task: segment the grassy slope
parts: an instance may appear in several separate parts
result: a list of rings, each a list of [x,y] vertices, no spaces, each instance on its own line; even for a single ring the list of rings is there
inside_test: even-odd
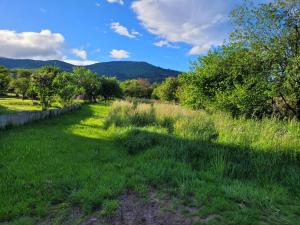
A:
[[[55,208],[61,210],[72,205],[80,205],[85,212],[89,213],[94,209],[104,205],[113,208],[114,200],[127,188],[143,193],[154,187],[158,190],[162,190],[172,193],[185,203],[199,208],[199,215],[203,217],[213,214],[220,215],[212,224],[296,224],[299,220],[300,205],[298,200],[283,187],[271,186],[260,186],[254,182],[221,178],[215,174],[204,171],[194,170],[189,164],[171,159],[159,157],[163,147],[150,149],[140,154],[132,156],[128,155],[124,149],[115,143],[113,132],[119,131],[114,128],[106,131],[101,126],[110,108],[106,105],[85,105],[81,110],[58,118],[34,123],[21,127],[0,131],[0,221],[11,220],[23,216],[28,216],[34,218],[45,216]],[[27,219],[29,225],[33,219]]]
[[[100,128],[103,117],[107,114],[108,107],[103,105],[95,105],[91,106],[84,106],[83,109],[73,114],[68,114],[61,117],[3,131],[0,131],[0,160],[0,219],[5,220],[17,217],[23,214],[27,215],[40,216],[44,215],[47,211],[49,206],[67,202],[81,205],[86,211],[90,211],[92,206],[100,205],[105,197],[116,196],[124,188],[125,182],[125,177],[119,174],[119,169],[113,164],[123,159],[122,152],[116,152],[117,150],[109,140],[109,133],[104,131]]]
[[[16,98],[0,98],[0,115],[3,114],[8,114],[22,111],[41,110],[41,107],[37,104],[33,105],[34,101],[30,100],[24,100]]]

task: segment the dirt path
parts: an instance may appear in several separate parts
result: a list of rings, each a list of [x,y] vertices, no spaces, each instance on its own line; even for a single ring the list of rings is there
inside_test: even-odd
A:
[[[219,217],[218,215],[210,215],[205,218],[200,218],[198,215],[198,209],[193,207],[184,206],[173,199],[161,199],[153,192],[149,193],[146,197],[143,198],[132,192],[128,192],[120,197],[120,206],[114,217],[108,218],[101,217],[99,212],[95,212],[92,216],[86,217],[84,215],[78,208],[73,208],[58,224],[67,225],[75,224],[82,225],[192,225],[198,222],[201,222],[198,224],[205,224]],[[54,224],[54,218],[48,218],[37,225],[50,225]]]

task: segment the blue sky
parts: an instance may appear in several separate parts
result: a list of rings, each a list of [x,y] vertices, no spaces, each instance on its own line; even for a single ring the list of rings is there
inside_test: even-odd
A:
[[[89,64],[95,62],[100,62],[116,60],[126,60],[145,61],[159,66],[183,71],[188,70],[190,61],[194,60],[200,55],[204,54],[212,47],[221,44],[227,37],[232,28],[228,17],[229,13],[236,5],[240,4],[242,0],[25,0],[0,0],[0,57],[43,59],[58,59],[77,64]]]

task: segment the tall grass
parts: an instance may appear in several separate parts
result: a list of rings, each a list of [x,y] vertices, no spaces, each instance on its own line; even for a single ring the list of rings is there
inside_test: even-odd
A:
[[[0,224],[61,224],[77,224],[87,217],[83,214],[78,218],[70,208],[75,207],[77,212],[78,207],[87,214],[93,213],[93,216],[112,216],[118,205],[118,199],[121,194],[126,194],[128,190],[143,194],[154,191],[159,197],[167,194],[166,198],[158,199],[163,205],[164,199],[171,199],[167,209],[179,211],[182,204],[190,206],[203,221],[216,215],[208,224],[299,224],[300,201],[299,192],[299,161],[295,152],[294,156],[286,159],[275,152],[285,152],[290,156],[293,148],[286,143],[283,150],[273,149],[273,140],[265,139],[271,144],[262,147],[253,144],[246,132],[243,139],[238,139],[231,135],[242,129],[256,129],[250,135],[255,135],[254,141],[263,140],[257,133],[265,129],[260,123],[264,122],[242,120],[242,124],[223,114],[208,114],[203,111],[191,111],[175,105],[135,102],[116,102],[111,109],[109,104],[83,105],[81,109],[71,114],[6,130],[0,131]],[[290,135],[294,135],[295,130],[299,125],[292,121],[283,125],[288,127]],[[292,140],[297,150],[299,142],[288,136]],[[244,123],[249,123],[247,128],[240,128]],[[281,131],[282,137],[287,138],[286,133]],[[272,120],[278,127],[281,122]],[[277,156],[278,160],[269,161]],[[101,129],[105,125],[109,130]],[[275,128],[270,124],[269,130]]]
[[[106,127],[112,126],[121,127],[137,127],[138,131],[132,131],[133,128],[122,130],[131,138],[123,139],[125,147],[130,140],[130,151],[136,153],[152,146],[157,143],[161,157],[170,158],[189,163],[196,169],[209,170],[230,178],[247,179],[254,179],[260,182],[275,182],[287,186],[291,191],[299,192],[300,184],[299,174],[300,170],[300,123],[293,120],[285,122],[274,119],[264,119],[260,121],[243,119],[234,119],[228,115],[220,112],[210,113],[203,111],[195,111],[172,104],[160,104],[162,103],[148,104],[142,103],[136,104],[132,102],[122,101],[118,101],[113,104],[112,109],[105,122]],[[168,133],[156,132],[156,139],[154,141],[153,126],[159,129],[164,128]],[[151,132],[144,128],[142,130],[138,127],[146,127],[151,126]],[[145,144],[144,149],[142,145],[143,141]],[[123,132],[122,137],[126,136]],[[138,140],[136,143],[132,140]]]

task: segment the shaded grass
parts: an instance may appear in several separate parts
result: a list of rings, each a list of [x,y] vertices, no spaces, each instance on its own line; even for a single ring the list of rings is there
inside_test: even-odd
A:
[[[284,122],[267,119],[259,121],[241,119],[235,120],[230,117],[217,113],[212,115],[202,111],[191,111],[175,105],[157,104],[144,104],[138,105],[128,102],[115,102],[110,114],[105,123],[106,127],[110,125],[114,127],[117,142],[124,146],[128,153],[135,155],[138,159],[135,165],[139,165],[136,171],[140,171],[145,183],[153,187],[162,187],[179,196],[189,204],[194,203],[201,208],[200,214],[205,217],[211,214],[222,215],[217,220],[216,224],[296,224],[300,217],[298,212],[300,205],[299,195],[300,185],[300,160],[299,149],[300,145],[299,132],[300,124],[295,121]],[[135,174],[136,179],[141,179],[137,174]],[[142,117],[141,122],[137,121]],[[144,121],[151,121],[149,124]]]
[[[206,218],[211,215],[218,215],[208,224],[298,224],[300,208],[299,194],[290,190],[286,184],[274,181],[260,182],[254,173],[247,177],[241,177],[234,175],[228,166],[229,162],[238,165],[240,159],[247,159],[249,155],[238,156],[246,148],[220,143],[212,137],[216,130],[215,126],[208,129],[208,135],[197,140],[188,129],[182,137],[178,129],[172,125],[176,121],[171,118],[173,122],[166,122],[162,117],[158,127],[155,120],[132,120],[135,124],[119,121],[123,128],[112,126],[107,130],[103,129],[105,119],[110,109],[109,105],[99,104],[97,105],[84,105],[80,110],[54,119],[37,122],[20,127],[10,129],[0,132],[0,221],[9,221],[13,224],[35,224],[38,219],[52,213],[58,218],[58,224],[63,224],[63,216],[59,215],[67,208],[78,206],[87,214],[98,209],[103,216],[112,216],[118,205],[117,197],[127,189],[143,194],[153,190],[163,195],[167,194],[181,203],[198,208],[198,215],[202,218]],[[199,125],[191,128],[201,134],[205,126],[211,126],[211,118]],[[238,150],[237,158],[227,158],[234,154],[234,150]],[[226,151],[233,151],[227,156],[221,152]],[[146,121],[152,121],[150,127],[146,126]],[[115,115],[110,112],[108,121]],[[287,164],[293,167],[289,160]]]

